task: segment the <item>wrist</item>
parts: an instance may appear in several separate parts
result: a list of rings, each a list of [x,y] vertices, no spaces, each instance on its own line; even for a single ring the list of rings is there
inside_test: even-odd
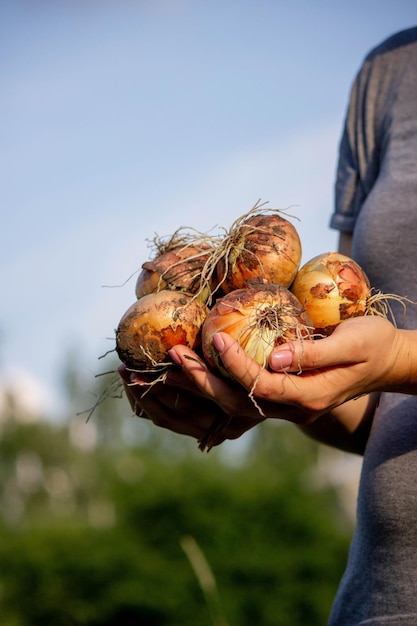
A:
[[[417,395],[417,331],[409,330],[397,329],[393,349],[394,350],[393,361],[388,374],[388,383],[382,390]]]

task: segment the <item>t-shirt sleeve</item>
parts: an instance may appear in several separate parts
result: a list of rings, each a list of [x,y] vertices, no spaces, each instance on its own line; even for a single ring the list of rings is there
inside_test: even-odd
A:
[[[330,226],[344,232],[353,232],[358,215],[373,189],[379,177],[381,169],[381,159],[386,158],[388,148],[397,136],[397,145],[404,146],[405,142],[401,141],[402,133],[407,137],[407,146],[402,150],[409,150],[410,128],[403,128],[398,125],[415,118],[414,113],[405,110],[400,96],[407,87],[406,102],[413,102],[407,81],[401,78],[406,70],[414,69],[411,63],[407,68],[404,60],[410,54],[404,46],[409,39],[404,35],[379,46],[368,54],[361,66],[352,85],[340,146],[334,197],[334,212],[330,220]],[[415,83],[415,78],[407,79],[411,86]],[[395,63],[399,56],[401,63]],[[415,31],[411,35],[415,41]]]
[[[354,226],[360,209],[365,198],[365,194],[362,187],[352,139],[352,133],[349,132],[349,123],[352,111],[348,111],[348,113],[339,149],[339,157],[335,188],[335,209],[330,221],[330,227],[343,232],[353,232]]]
[[[330,227],[343,232],[352,232],[360,209],[366,196],[362,183],[359,160],[359,149],[360,137],[363,127],[361,99],[361,72],[359,72],[352,86],[342,137],[340,142],[335,189],[335,209],[330,221]]]
[[[366,58],[352,84],[348,105],[339,151],[334,201],[334,210],[329,226],[343,232],[353,232],[355,223],[362,206],[374,183],[378,168],[377,161],[377,150],[375,150],[375,120],[374,116],[375,100],[379,87],[379,79],[375,72],[374,64]]]

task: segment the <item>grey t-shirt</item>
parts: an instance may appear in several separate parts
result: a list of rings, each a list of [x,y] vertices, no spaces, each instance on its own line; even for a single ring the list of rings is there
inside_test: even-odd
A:
[[[417,301],[417,27],[396,34],[373,50],[366,58],[353,84],[341,145],[336,190],[336,207],[330,226],[346,232],[353,232],[353,256],[364,269],[374,287],[386,293],[395,293]],[[417,396],[383,393],[376,413],[364,457],[358,499],[357,523],[346,569],[333,606],[329,626],[417,625]],[[398,326],[417,329],[417,306],[408,305],[405,320],[402,305],[393,304]]]

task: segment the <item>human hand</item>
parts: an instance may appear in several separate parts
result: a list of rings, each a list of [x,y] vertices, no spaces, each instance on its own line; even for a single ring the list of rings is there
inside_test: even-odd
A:
[[[201,358],[184,346],[175,346],[170,352],[171,357],[183,370],[169,370],[165,382],[146,388],[147,382],[142,375],[125,372],[122,376],[125,380],[126,391],[134,412],[150,419],[157,425],[198,439],[202,449],[239,436],[267,417],[284,419],[306,427],[319,417],[350,399],[373,391],[384,390],[395,385],[403,376],[407,341],[401,331],[397,331],[386,319],[371,316],[344,321],[330,337],[315,341],[304,340],[282,345],[271,353],[270,372],[248,357],[229,335],[220,332],[214,339],[224,365],[236,382],[227,381],[211,372]]]
[[[192,380],[188,374],[183,372],[179,368],[167,369],[162,380],[155,382],[154,377],[129,370],[123,363],[119,368],[119,373],[122,379],[126,395],[134,414],[150,420],[157,426],[168,429],[173,432],[193,437],[198,441],[201,450],[210,449],[228,439],[235,439],[264,419],[259,414],[233,415],[227,412],[214,400],[208,397]],[[223,387],[223,393],[229,396],[232,392],[228,384],[219,380],[219,387]],[[198,362],[202,363],[195,354],[189,351]],[[213,379],[217,377],[210,375]]]
[[[409,343],[404,334],[411,331],[398,331],[390,322],[379,316],[367,316],[348,320],[339,325],[330,337],[314,341],[302,340],[282,345],[271,353],[269,365],[273,371],[268,371],[249,358],[239,346],[228,334],[220,333],[214,337],[216,346],[225,367],[234,379],[240,383],[257,402],[284,403],[286,409],[281,414],[281,405],[275,408],[275,415],[302,424],[307,424],[326,412],[350,399],[370,392],[397,389],[407,377],[410,368]],[[173,350],[197,385],[209,396],[225,406],[226,400],[219,397],[219,393],[206,372],[200,367],[184,359],[188,349],[177,345]],[[299,411],[288,411],[287,405],[294,407]]]

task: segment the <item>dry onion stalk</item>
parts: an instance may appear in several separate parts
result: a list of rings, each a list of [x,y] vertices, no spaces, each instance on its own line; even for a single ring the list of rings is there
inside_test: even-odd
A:
[[[202,278],[206,283],[213,280],[213,276],[217,275],[217,289],[221,288],[224,293],[228,293],[237,289],[243,288],[255,281],[265,284],[270,283],[278,283],[287,288],[292,283],[300,265],[302,252],[300,239],[297,231],[291,222],[283,216],[284,211],[276,209],[269,209],[258,201],[251,210],[237,219],[215,247],[203,269]]]
[[[327,336],[342,322],[353,317],[368,315],[377,315],[389,318],[395,323],[394,317],[391,310],[390,301],[400,302],[405,309],[405,302],[412,302],[404,297],[374,291],[371,286],[368,277],[360,266],[351,258],[338,252],[328,252],[315,257],[303,265],[298,272],[293,284],[291,290],[305,308],[314,325],[316,334]]]
[[[163,290],[143,296],[129,307],[122,317],[116,331],[116,350],[120,359],[129,369],[146,372],[160,370],[173,363],[168,354],[168,350],[178,344],[185,345],[195,350],[201,343],[201,328],[208,312],[206,305],[200,300],[179,291]]]

